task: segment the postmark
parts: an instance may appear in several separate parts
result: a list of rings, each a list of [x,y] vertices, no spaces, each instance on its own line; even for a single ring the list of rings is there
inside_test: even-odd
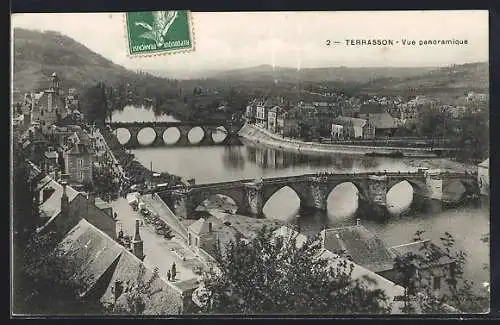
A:
[[[194,50],[194,41],[190,11],[180,10],[178,11],[158,11],[136,12],[129,12],[125,14],[126,20],[128,54],[131,56],[146,56],[164,54],[170,54],[186,52]]]

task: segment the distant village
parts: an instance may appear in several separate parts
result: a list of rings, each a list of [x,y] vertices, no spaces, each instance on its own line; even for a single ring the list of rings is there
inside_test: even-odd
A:
[[[322,91],[324,92],[307,92],[311,95],[323,97],[325,101],[291,101],[281,97],[266,99],[254,99],[247,104],[245,115],[247,121],[283,137],[317,139],[322,137],[334,140],[347,140],[384,138],[405,135],[402,131],[416,121],[419,116],[419,110],[426,105],[432,106],[437,105],[449,111],[454,118],[458,118],[469,108],[465,106],[444,105],[432,98],[421,96],[405,101],[400,95],[392,98],[376,96],[363,100],[358,98]],[[470,91],[462,99],[464,103],[474,102],[479,103],[487,102],[488,98],[487,94],[477,93]]]

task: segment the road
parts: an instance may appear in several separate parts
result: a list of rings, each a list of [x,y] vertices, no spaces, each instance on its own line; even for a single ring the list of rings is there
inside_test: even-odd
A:
[[[145,255],[144,264],[151,268],[158,267],[160,275],[167,280],[167,273],[171,268],[172,265],[175,261],[177,273],[175,283],[181,285],[184,283],[195,283],[198,276],[193,271],[193,267],[202,267],[204,266],[198,259],[193,252],[188,249],[181,238],[166,239],[162,236],[156,234],[151,226],[146,224],[140,214],[132,209],[125,198],[120,198],[112,202],[113,211],[118,214],[117,232],[122,228],[125,235],[133,235],[135,232],[135,220],[139,219],[143,221],[143,225],[140,229],[140,234],[144,244],[144,253]]]

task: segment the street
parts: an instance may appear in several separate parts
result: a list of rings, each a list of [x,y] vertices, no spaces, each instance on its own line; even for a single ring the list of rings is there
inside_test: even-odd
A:
[[[145,255],[144,264],[152,268],[158,267],[160,275],[166,279],[167,273],[171,268],[175,261],[177,273],[175,282],[191,282],[199,276],[193,272],[193,268],[204,266],[197,258],[184,244],[181,238],[175,237],[171,239],[166,239],[162,236],[156,234],[152,226],[145,224],[143,218],[140,213],[133,210],[125,198],[120,198],[112,202],[113,211],[117,213],[118,217],[117,226],[117,231],[122,229],[125,235],[129,235],[133,236],[135,232],[135,220],[139,219],[144,222],[140,229],[140,234],[144,244],[144,253]]]

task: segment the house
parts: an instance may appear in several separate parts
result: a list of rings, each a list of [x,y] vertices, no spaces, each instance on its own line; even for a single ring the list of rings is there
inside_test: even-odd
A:
[[[415,284],[415,291],[420,291],[424,288],[430,288],[434,295],[439,296],[446,294],[450,294],[450,290],[447,284],[449,280],[454,279],[455,261],[451,256],[435,245],[429,240],[422,240],[401,245],[391,247],[390,250],[392,252],[394,259],[398,258],[411,257],[411,266],[413,269],[412,279]],[[391,272],[386,272],[383,276],[393,281],[398,282],[399,280],[395,269]],[[420,258],[412,258],[417,256]],[[405,285],[403,282],[399,284]]]
[[[245,115],[246,121],[250,123],[255,123],[256,119],[256,108],[255,101],[253,101],[249,103],[246,108]]]
[[[283,108],[279,106],[274,106],[269,110],[268,115],[268,130],[273,133],[282,134],[283,134],[283,130],[285,122],[283,116],[285,112]],[[278,118],[280,121],[279,125],[278,123]]]
[[[112,238],[116,238],[116,227],[114,218],[97,207],[82,194],[78,192],[64,182],[59,183],[46,174],[45,176],[38,167],[31,163],[30,166],[31,172],[35,175],[31,178],[36,179],[35,189],[39,206],[40,218],[38,225],[37,232],[41,232],[53,230],[59,233],[65,233],[78,222],[82,218],[88,221]]]
[[[375,129],[371,122],[367,120],[358,118],[354,118],[341,116],[334,120],[333,124],[338,124],[343,126],[344,133],[344,137],[350,139],[371,139],[375,137]]]
[[[78,137],[75,144],[68,149],[64,151],[63,158],[64,156],[65,173],[69,175],[69,179],[74,182],[81,183],[92,182],[92,171],[93,165],[96,160],[96,154],[90,143],[85,139]]]
[[[335,123],[331,125],[331,138],[334,139],[343,139],[344,137],[344,133],[343,126],[339,124],[335,124]]]
[[[282,111],[277,117],[277,133],[284,137],[298,137],[300,133],[300,130],[297,118],[295,113],[291,111]]]
[[[31,117],[32,121],[38,121],[43,126],[49,126],[63,118],[67,115],[66,104],[64,99],[60,93],[60,81],[56,73],[54,72],[51,77],[51,84],[50,88],[36,94],[32,98],[32,104]]]
[[[263,102],[259,102],[256,106],[256,116],[255,120],[257,126],[267,129],[268,117],[268,110],[269,108],[265,106]]]
[[[489,196],[490,191],[489,180],[490,179],[489,174],[489,158],[481,162],[478,166],[478,182],[480,189],[480,194],[485,196]]]
[[[51,171],[59,168],[59,155],[57,151],[52,148],[54,147],[48,147],[47,151],[45,151],[41,165],[42,170],[49,171]]]
[[[381,113],[367,113],[367,120],[374,126],[375,130],[375,136],[379,137],[380,136],[393,136],[395,132],[398,128],[398,125],[396,119],[386,112]]]
[[[68,231],[57,247],[77,266],[74,276],[74,280],[79,280],[83,285],[80,296],[83,300],[98,301],[113,312],[111,306],[117,306],[128,307],[127,298],[136,287],[139,281],[148,281],[154,272],[142,262],[140,258],[126,248],[118,243],[91,223],[84,219],[80,219],[78,223]],[[167,281],[160,275],[151,282],[150,295],[144,295],[144,315],[176,315],[189,312],[191,304],[189,295],[187,295],[175,284]]]
[[[346,227],[325,229],[320,232],[324,248],[336,254],[344,257],[382,276],[384,272],[393,270],[394,264],[394,259],[390,251],[380,239],[369,231],[363,225],[355,225]]]

